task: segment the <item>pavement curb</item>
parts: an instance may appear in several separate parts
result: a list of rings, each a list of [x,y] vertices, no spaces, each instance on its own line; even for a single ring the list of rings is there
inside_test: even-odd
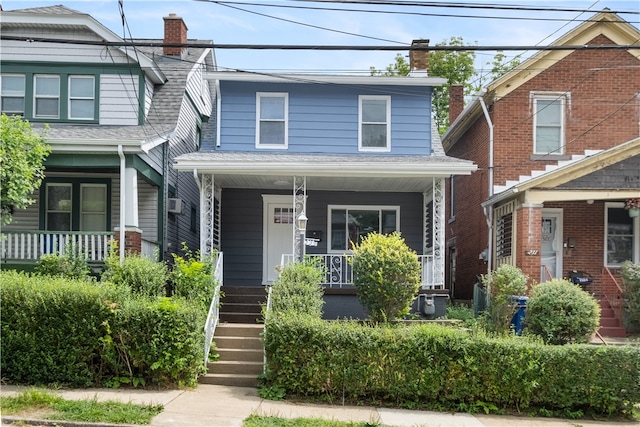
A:
[[[140,427],[140,425],[122,424],[101,423],[68,421],[36,419],[19,417],[6,416],[2,416],[1,421],[3,425],[7,424],[11,425],[28,426],[64,427]]]

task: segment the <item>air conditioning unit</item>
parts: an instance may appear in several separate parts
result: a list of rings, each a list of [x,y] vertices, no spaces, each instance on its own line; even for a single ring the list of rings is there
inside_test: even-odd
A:
[[[169,198],[168,201],[168,206],[167,211],[170,213],[177,214],[181,214],[182,212],[182,199],[176,198]]]

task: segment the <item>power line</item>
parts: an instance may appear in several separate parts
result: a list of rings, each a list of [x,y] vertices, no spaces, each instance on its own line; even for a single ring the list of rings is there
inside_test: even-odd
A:
[[[401,46],[361,45],[303,45],[281,44],[266,45],[262,44],[220,44],[209,42],[168,43],[153,41],[139,41],[132,42],[124,41],[109,41],[75,40],[37,37],[1,35],[0,40],[29,42],[52,43],[101,46],[138,47],[161,47],[194,48],[229,49],[242,50],[301,50],[324,51],[448,51],[569,51],[592,50],[623,50],[640,49],[640,44],[622,45],[565,45],[559,46],[555,45],[535,46],[526,45],[520,46],[490,46],[468,45],[459,46],[455,45],[414,46],[408,45]]]

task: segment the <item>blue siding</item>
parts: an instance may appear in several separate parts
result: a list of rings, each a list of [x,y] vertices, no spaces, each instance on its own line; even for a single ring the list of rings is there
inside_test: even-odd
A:
[[[391,155],[431,154],[431,88],[426,87],[358,86],[319,84],[255,83],[222,81],[220,86],[222,103],[221,120],[220,150],[231,151],[255,151],[256,92],[285,92],[289,94],[288,153],[325,153],[358,154],[358,95],[391,95]]]

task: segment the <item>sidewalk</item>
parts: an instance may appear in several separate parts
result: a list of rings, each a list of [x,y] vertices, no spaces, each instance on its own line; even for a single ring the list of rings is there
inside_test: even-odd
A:
[[[84,399],[115,400],[135,403],[164,405],[164,411],[152,420],[151,427],[232,427],[241,426],[244,419],[253,414],[275,416],[286,418],[322,418],[349,421],[377,422],[388,426],[405,427],[552,427],[599,426],[640,427],[640,422],[622,422],[556,419],[485,415],[458,413],[453,414],[427,411],[417,411],[382,408],[315,404],[273,401],[265,400],[257,396],[256,389],[252,388],[217,386],[203,384],[192,390],[174,390],[160,391],[148,390],[114,389],[61,390],[57,392],[65,399]],[[2,386],[0,392],[3,397],[21,392],[26,387]],[[11,417],[3,417],[3,424],[8,423]],[[58,425],[77,425],[72,422]]]

